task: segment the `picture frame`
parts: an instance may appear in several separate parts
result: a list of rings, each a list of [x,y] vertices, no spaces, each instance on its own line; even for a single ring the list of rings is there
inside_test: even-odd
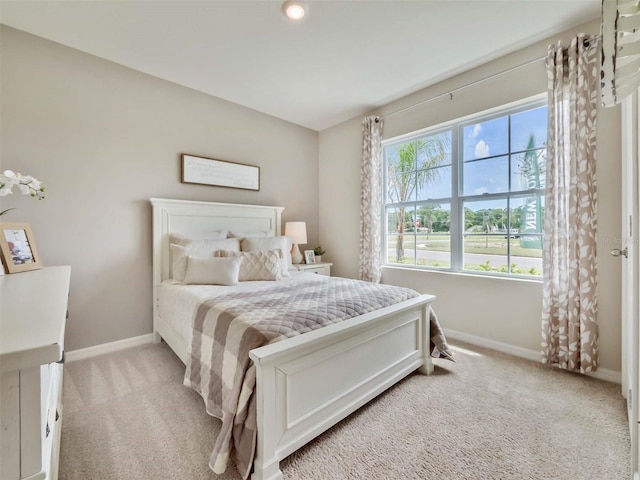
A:
[[[306,265],[307,264],[316,264],[314,250],[304,250],[304,256]]]
[[[37,250],[33,234],[29,224],[25,223],[4,222],[0,224],[0,252],[5,270],[9,274],[33,270],[41,269],[43,265]]]
[[[181,182],[185,183],[214,186],[259,191],[260,189],[260,167],[256,166],[209,158],[186,154],[181,154]]]

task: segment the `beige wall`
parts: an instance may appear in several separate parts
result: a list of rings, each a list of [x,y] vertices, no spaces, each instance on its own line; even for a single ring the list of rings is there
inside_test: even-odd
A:
[[[491,278],[470,275],[420,271],[398,268],[385,268],[382,281],[411,287],[423,292],[438,295],[436,308],[444,328],[534,351],[540,351],[540,327],[542,288],[541,282]],[[546,92],[546,73],[543,60],[472,86],[454,94],[452,101],[448,96],[392,116],[391,113],[475,81],[526,63],[530,60],[545,56],[548,44],[562,39],[564,44],[579,31],[598,33],[599,23],[593,22],[499,59],[389,104],[373,112],[385,116],[384,135],[386,139]],[[320,201],[319,221],[321,242],[327,249],[327,259],[334,262],[334,272],[340,276],[358,277],[360,156],[361,152],[361,116],[320,133],[319,155]],[[599,274],[599,311],[601,367],[620,372],[620,260],[608,255],[611,239],[620,238],[620,173],[621,165],[619,108],[600,109],[598,123]]]
[[[283,220],[306,220],[309,228],[309,247],[321,240],[337,275],[356,277],[358,272],[360,154],[361,150],[360,117],[319,133],[315,132],[79,52],[4,26],[1,30],[0,166],[36,176],[47,185],[47,198],[41,202],[17,195],[1,199],[1,208],[18,207],[2,220],[30,222],[42,257],[47,265],[71,264],[73,274],[66,347],[71,350],[151,332],[150,197],[158,197],[278,205],[286,207]],[[384,273],[384,282],[401,284],[438,295],[437,308],[444,327],[531,350],[539,350],[541,283],[387,268]],[[601,366],[620,371],[620,261],[608,255],[612,239],[620,238],[620,133],[619,108],[600,110],[598,139],[599,235]],[[385,139],[546,91],[546,79],[543,61],[455,93],[453,100],[445,98],[385,119]],[[184,152],[261,166],[261,192],[180,184],[179,154]],[[576,29],[381,107],[376,113],[385,115],[457,87],[545,55],[548,43],[561,38],[566,42]],[[580,30],[597,32],[599,26],[593,22]]]
[[[318,133],[198,92],[132,70],[10,28],[1,27],[1,168],[35,176],[46,185],[46,199],[40,202],[18,195],[2,198],[1,208],[18,208],[2,220],[29,222],[45,265],[71,264],[72,278],[66,349],[72,350],[152,332],[151,271],[151,211],[148,198],[158,197],[285,206],[283,220],[307,220],[310,245],[317,241],[318,207]],[[261,192],[181,184],[179,153],[188,153],[261,166]]]

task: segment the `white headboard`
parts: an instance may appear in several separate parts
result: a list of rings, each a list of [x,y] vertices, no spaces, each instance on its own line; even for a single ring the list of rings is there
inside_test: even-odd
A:
[[[276,236],[281,235],[281,214],[284,207],[219,203],[209,202],[151,198],[153,226],[153,287],[159,286],[163,280],[169,278],[170,267],[169,263],[170,251],[168,237],[169,233],[176,233],[188,237],[193,237],[216,230],[228,230],[247,233],[268,231]]]

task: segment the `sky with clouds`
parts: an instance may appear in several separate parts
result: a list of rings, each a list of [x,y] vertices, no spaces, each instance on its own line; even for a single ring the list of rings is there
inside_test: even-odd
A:
[[[526,189],[526,180],[520,173],[520,165],[524,159],[524,151],[528,146],[531,134],[533,135],[536,148],[544,147],[546,141],[547,121],[547,107],[544,106],[514,114],[469,124],[462,127],[462,150],[464,162],[462,189],[461,194],[467,196],[508,192],[510,180],[512,192]],[[435,198],[447,198],[451,196],[452,174],[452,166],[445,166],[434,169],[434,179],[417,191],[418,199]],[[486,208],[506,208],[506,200],[491,200],[493,201],[469,202],[465,204],[474,210]],[[510,144],[512,154],[509,155]],[[511,175],[509,167],[511,161]]]
[[[509,117],[505,116],[490,120],[465,126],[463,130],[463,153],[465,162],[463,176],[463,195],[481,195],[487,193],[499,193],[509,191],[509,180],[511,180],[511,186],[512,191],[526,188],[526,180],[521,174],[521,169],[520,165],[524,159],[524,153],[513,153],[509,156],[510,142],[512,152],[519,152],[526,149],[533,134],[536,147],[543,147],[546,141],[547,119],[547,110],[545,106],[511,115],[511,132],[509,132]],[[487,208],[487,202],[482,202],[482,208]],[[511,179],[509,171],[509,162],[511,162]]]

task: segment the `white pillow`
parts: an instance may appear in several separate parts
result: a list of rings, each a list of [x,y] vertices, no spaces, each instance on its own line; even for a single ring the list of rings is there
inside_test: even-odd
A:
[[[249,238],[264,237],[273,236],[273,234],[269,231],[248,232],[236,231],[228,231],[228,238]]]
[[[289,271],[292,267],[291,254],[291,243],[289,237],[283,236],[273,237],[243,238],[240,245],[243,252],[252,251],[263,251],[281,249],[283,256],[281,260],[281,272],[282,276],[289,276]]]
[[[225,240],[228,236],[228,230],[221,230],[217,231],[212,231],[200,234],[193,234],[188,237],[180,234],[174,233],[169,234],[169,244],[175,244],[185,246],[192,241],[197,240]]]
[[[236,251],[240,251],[240,239],[236,238],[229,238],[221,240],[194,240],[185,245],[189,252],[189,256],[208,257],[213,256],[214,252],[218,250]]]
[[[219,257],[203,258],[191,257],[190,255],[187,259],[187,264],[186,273],[184,279],[184,284],[219,285],[227,285],[234,286],[238,283],[240,268],[242,262],[241,258],[230,257],[224,258]]]
[[[171,244],[170,245],[172,272],[172,277],[175,281],[182,282],[185,276],[187,267],[187,257],[190,256],[200,258],[204,258],[213,257],[216,251],[221,250],[234,251],[238,252],[240,249],[240,244],[239,239],[235,238],[221,240],[204,240],[190,241],[186,246]]]
[[[281,280],[282,276],[281,271],[281,251],[279,250],[240,252],[236,252],[220,251],[218,254],[222,257],[232,257],[241,259],[242,262],[240,266],[239,281],[258,281],[262,280],[273,281]]]

